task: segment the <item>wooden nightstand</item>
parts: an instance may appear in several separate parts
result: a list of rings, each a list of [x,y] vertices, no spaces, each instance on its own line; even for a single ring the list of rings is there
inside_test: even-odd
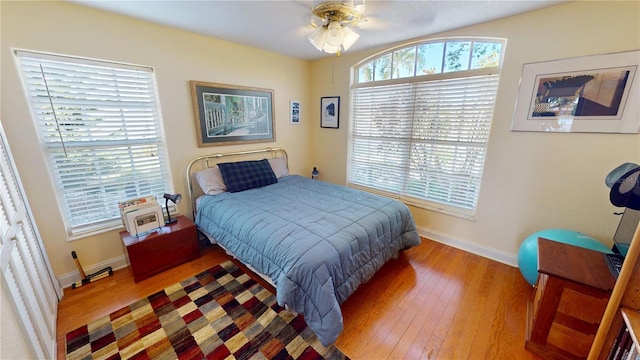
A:
[[[538,238],[538,269],[539,275],[534,295],[528,306],[527,337],[525,348],[546,359],[586,359],[616,281],[606,265],[604,255],[600,252],[545,239]]]
[[[127,231],[120,232],[120,236],[125,247],[127,254],[130,266],[135,282],[137,282],[182,263],[196,258],[200,256],[200,252],[196,227],[194,223],[184,216],[178,216],[176,223],[169,225],[163,226],[156,231],[138,237],[130,235]]]

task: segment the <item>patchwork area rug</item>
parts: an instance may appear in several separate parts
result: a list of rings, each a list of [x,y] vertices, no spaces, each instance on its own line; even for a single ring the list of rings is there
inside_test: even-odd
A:
[[[66,334],[66,359],[348,359],[335,345],[327,348],[321,345],[316,336],[308,327],[301,316],[297,316],[278,306],[274,295],[256,282],[231,262],[227,261],[191,278],[176,284],[100,319]]]

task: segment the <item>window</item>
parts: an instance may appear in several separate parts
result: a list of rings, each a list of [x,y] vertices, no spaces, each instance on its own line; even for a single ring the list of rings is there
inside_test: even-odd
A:
[[[348,185],[379,191],[414,205],[443,211],[466,217],[473,217],[476,208],[499,77],[504,41],[493,39],[439,39],[396,48],[356,65],[354,69],[355,81],[352,87],[352,120],[351,124]]]
[[[155,77],[152,68],[22,51],[16,51],[24,85],[41,141],[48,155],[51,175],[57,189],[57,195],[65,220],[70,239],[122,227],[117,202],[130,198],[152,195],[161,197],[166,190],[172,189],[156,92]]]

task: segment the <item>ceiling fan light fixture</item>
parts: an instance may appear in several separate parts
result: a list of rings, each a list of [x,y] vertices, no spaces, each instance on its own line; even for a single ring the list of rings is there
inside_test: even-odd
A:
[[[327,43],[326,42],[322,49],[325,52],[331,54],[340,54],[340,46],[334,46]]]
[[[327,32],[326,39],[326,43],[332,46],[338,46],[338,47],[342,44],[344,36],[343,33],[343,29],[339,22],[335,21],[331,21],[327,27],[326,34]]]
[[[336,53],[340,57],[340,51],[349,49],[360,36],[348,26],[353,25],[357,25],[363,18],[362,13],[364,6],[364,0],[359,1],[341,2],[328,2],[322,3],[313,8],[313,15],[320,19],[323,24],[313,33],[309,37],[309,41],[319,50],[332,54]]]
[[[343,26],[343,40],[342,44],[343,48],[345,51],[349,49],[361,35],[358,34],[350,28],[345,26],[344,28]]]
[[[315,31],[308,37],[309,41],[320,51],[322,51],[324,46],[326,42],[327,35],[327,31],[324,27],[320,27]]]

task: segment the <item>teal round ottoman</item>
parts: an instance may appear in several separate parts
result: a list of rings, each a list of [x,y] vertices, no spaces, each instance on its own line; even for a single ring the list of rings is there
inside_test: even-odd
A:
[[[518,265],[521,272],[526,281],[531,285],[535,285],[538,275],[538,238],[541,237],[550,240],[590,249],[606,253],[612,253],[611,249],[595,239],[576,231],[565,229],[548,229],[539,231],[528,236],[521,245],[518,252]]]

